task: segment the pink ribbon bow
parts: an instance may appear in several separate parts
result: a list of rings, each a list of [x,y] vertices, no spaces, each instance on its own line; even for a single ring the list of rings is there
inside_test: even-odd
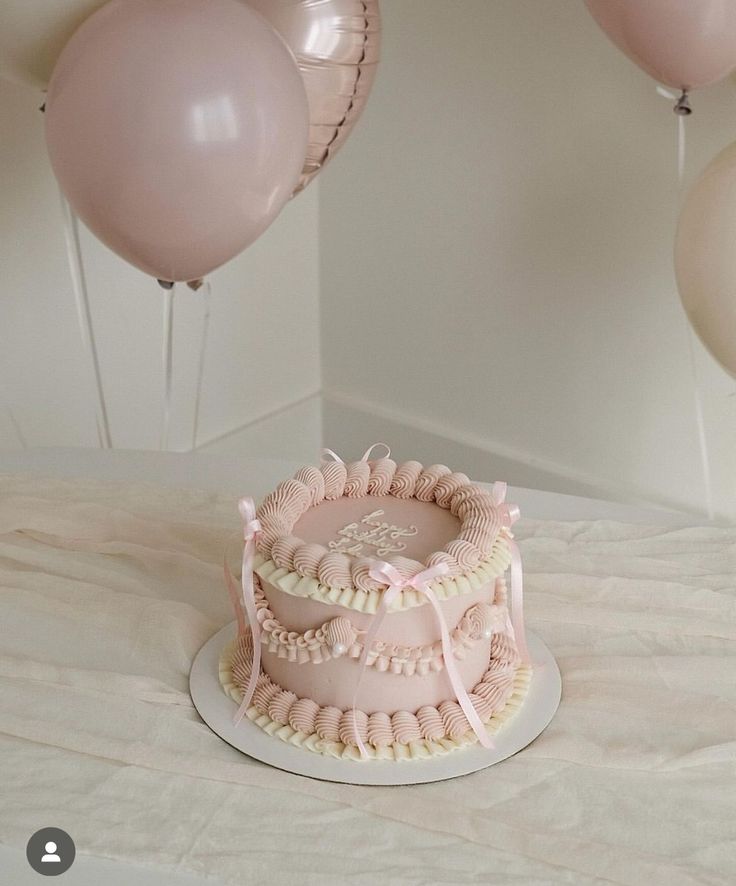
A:
[[[511,554],[511,623],[515,640],[520,657],[525,664],[531,663],[526,641],[523,611],[523,575],[520,551],[512,533],[511,528],[521,515],[518,506],[506,502],[507,486],[506,482],[498,481],[493,484],[492,491],[493,500],[501,519],[502,531],[506,536]]]
[[[241,577],[242,597],[239,601],[237,595],[233,588],[234,580],[226,563],[225,569],[227,585],[230,591],[238,622],[239,637],[245,633],[245,623],[243,617],[243,608],[247,617],[252,636],[253,646],[253,655],[249,680],[240,705],[233,721],[236,726],[241,721],[250,705],[260,673],[261,648],[260,631],[254,592],[253,567],[257,534],[261,529],[261,525],[256,516],[256,509],[252,497],[243,497],[237,505],[244,524],[244,544],[242,560],[242,572]]]
[[[357,720],[357,703],[359,691],[367,666],[367,660],[373,641],[387,611],[400,592],[408,587],[423,594],[432,606],[440,629],[444,665],[459,704],[481,744],[487,748],[493,748],[493,743],[473,705],[464,686],[456,665],[450,634],[437,597],[429,585],[434,579],[449,572],[447,564],[440,563],[408,578],[403,578],[394,566],[384,561],[375,561],[375,565],[370,569],[369,574],[372,579],[388,585],[365,637],[363,650],[359,662],[360,670],[354,693],[352,707],[354,736],[362,757],[366,759],[369,755],[360,735]]]

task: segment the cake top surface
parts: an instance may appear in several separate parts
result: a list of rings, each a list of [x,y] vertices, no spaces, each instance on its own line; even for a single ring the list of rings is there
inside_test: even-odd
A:
[[[346,463],[328,449],[320,466],[305,466],[267,495],[257,511],[261,526],[257,548],[264,559],[270,559],[275,567],[316,582],[324,588],[376,593],[387,587],[369,574],[378,560],[390,563],[406,579],[428,568],[444,563],[446,580],[469,575],[496,557],[506,541],[502,510],[491,491],[471,482],[466,475],[439,464],[425,467],[415,460],[397,464],[387,451],[382,457],[370,458],[380,444],[373,445],[360,460]]]
[[[379,496],[369,495],[362,498],[342,497],[332,501],[325,500],[317,507],[311,507],[296,523],[293,530],[295,536],[310,542],[326,545],[328,550],[344,553],[354,557],[373,557],[384,560],[393,555],[399,555],[421,562],[456,538],[461,528],[461,521],[448,510],[439,508],[432,502],[425,502],[415,499],[401,499],[388,495]]]

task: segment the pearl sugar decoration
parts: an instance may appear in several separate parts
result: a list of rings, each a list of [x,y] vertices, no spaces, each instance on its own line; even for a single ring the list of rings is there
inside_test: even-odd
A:
[[[338,616],[330,621],[327,626],[326,637],[331,653],[335,657],[339,657],[347,653],[350,647],[356,640],[356,632],[351,622],[346,618],[342,616]]]

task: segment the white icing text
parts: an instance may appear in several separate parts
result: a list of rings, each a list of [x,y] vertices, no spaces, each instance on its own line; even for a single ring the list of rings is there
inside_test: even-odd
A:
[[[415,526],[401,527],[377,519],[384,515],[384,511],[379,509],[363,517],[359,523],[351,523],[338,530],[339,540],[330,541],[328,546],[331,550],[354,555],[362,555],[364,546],[375,548],[375,555],[382,557],[392,553],[397,553],[406,549],[406,544],[399,539],[417,536],[418,530]]]

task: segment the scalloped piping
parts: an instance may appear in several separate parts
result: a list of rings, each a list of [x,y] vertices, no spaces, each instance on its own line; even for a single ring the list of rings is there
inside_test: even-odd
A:
[[[254,570],[258,577],[284,592],[293,596],[306,597],[328,604],[334,604],[358,611],[373,614],[377,611],[384,588],[368,591],[351,588],[340,589],[328,587],[315,578],[302,577],[298,572],[280,567],[272,560],[257,553],[254,559]],[[505,536],[499,535],[494,543],[491,556],[466,574],[437,580],[428,584],[440,601],[475,591],[504,574],[511,561],[511,553]],[[399,593],[389,613],[413,608],[428,603],[427,599],[422,593],[406,588]]]
[[[311,718],[313,725],[324,715],[334,720],[333,733],[349,714],[338,709],[321,706],[283,690],[261,671],[253,703],[246,713],[249,719],[269,734],[275,735],[282,740],[317,753],[358,761],[362,759],[357,747],[351,743],[320,737],[316,731],[309,733],[294,728],[288,721],[294,721],[289,712],[305,702],[313,709]],[[448,706],[452,709],[448,713],[451,723],[459,714],[461,723],[464,718],[457,704],[447,700],[438,709],[427,706],[419,710],[416,716],[403,711],[393,716],[372,714],[370,718],[381,717],[388,723],[389,735],[394,735],[394,741],[376,746],[365,740],[370,758],[400,760],[425,758],[438,755],[475,743],[478,739],[470,728],[453,738],[448,735],[429,737],[425,735],[414,739],[399,741],[401,726],[397,724],[397,717],[407,717],[410,721],[428,710],[443,723],[447,722],[442,710]],[[514,660],[492,659],[486,672],[471,694],[479,692],[485,683],[497,684],[498,669],[492,666],[497,663],[514,666],[514,672],[508,685],[499,689],[502,705],[496,710],[483,712],[477,707],[483,721],[492,735],[521,708],[531,677],[531,667],[517,665]],[[219,678],[225,692],[239,705],[242,700],[242,691],[235,681],[232,666],[238,644],[244,638],[237,638],[223,649],[219,662]],[[367,725],[371,719],[359,710],[356,716]],[[507,650],[515,656],[515,646]],[[483,702],[479,697],[476,706]]]
[[[343,616],[338,616],[313,629],[304,632],[288,631],[269,608],[258,581],[255,590],[256,605],[261,626],[261,643],[270,652],[285,660],[299,664],[319,664],[334,658],[345,657],[359,659],[364,649],[363,638],[367,632],[356,628]],[[408,676],[439,672],[445,667],[441,641],[418,646],[402,646],[375,639],[365,664],[382,672]],[[467,610],[451,633],[454,654],[457,659],[463,659],[471,648],[482,639],[507,630],[508,620],[505,582],[497,578],[494,604],[478,603]]]
[[[444,465],[434,465],[424,468],[419,462],[411,461],[398,465],[388,457],[370,461],[363,460],[350,463],[326,462],[320,467],[302,467],[294,477],[279,484],[264,500],[257,511],[262,528],[258,538],[258,549],[263,556],[271,559],[273,546],[283,539],[290,539],[289,557],[273,554],[277,566],[294,572],[302,579],[329,581],[333,577],[342,590],[366,592],[365,558],[348,555],[336,576],[334,562],[328,567],[329,548],[291,536],[294,525],[310,507],[318,507],[323,500],[334,500],[341,497],[360,498],[377,492],[402,499],[415,498],[449,510],[460,519],[461,525],[457,537],[448,542],[444,549],[433,553],[421,564],[417,561],[404,561],[416,567],[430,567],[442,561],[447,566],[451,577],[468,575],[479,563],[492,557],[499,535],[505,531],[500,513],[490,492],[471,482],[465,474],[452,472]],[[336,590],[337,584],[325,586]]]
[[[294,746],[329,757],[364,762],[357,747],[340,742],[321,739],[316,732],[306,733],[275,721],[267,714],[260,713],[255,705],[250,705],[245,716],[268,734]],[[443,737],[437,740],[422,739],[404,744],[397,742],[379,747],[366,743],[367,752],[371,760],[390,760],[398,762],[421,760],[443,755],[477,743],[477,736],[470,730],[458,738]],[[492,714],[485,726],[490,735],[495,735],[513,718],[522,706],[527,693],[532,674],[532,668],[522,665],[517,668],[513,679],[511,692],[502,708]],[[219,664],[219,678],[225,692],[238,705],[242,700],[242,692],[233,680],[231,662],[236,640],[224,647]]]

